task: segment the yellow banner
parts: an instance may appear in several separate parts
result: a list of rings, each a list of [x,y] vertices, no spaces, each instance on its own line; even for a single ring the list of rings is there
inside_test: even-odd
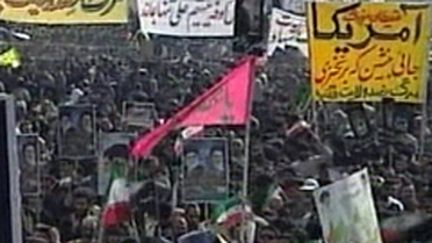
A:
[[[307,8],[311,71],[312,92],[315,100],[331,102],[350,101],[380,101],[384,98],[391,98],[399,102],[420,103],[424,101],[426,93],[424,89],[426,82],[429,29],[430,18],[429,13],[429,5],[408,3],[358,3],[350,4],[314,2],[309,2]]]
[[[54,24],[95,24],[118,23],[127,23],[127,0],[42,0],[0,0],[0,19],[5,20],[18,22],[31,23]]]

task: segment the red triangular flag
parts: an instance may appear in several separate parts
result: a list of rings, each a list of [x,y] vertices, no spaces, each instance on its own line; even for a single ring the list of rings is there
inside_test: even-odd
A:
[[[187,114],[176,127],[212,125],[241,125],[246,123],[249,115],[249,109],[252,84],[251,75],[252,68],[253,66],[252,59],[248,59],[248,61],[244,62],[235,68],[218,82],[203,94],[192,102],[189,106],[185,108]]]
[[[252,76],[255,61],[255,57],[247,57],[238,65],[230,71],[227,75],[184,108],[177,113],[165,123],[161,125],[149,133],[138,139],[131,151],[132,155],[136,157],[145,157],[149,155],[154,147],[172,130],[178,128],[188,126],[227,125],[240,125],[245,124],[249,117],[252,94],[252,87],[253,83]]]

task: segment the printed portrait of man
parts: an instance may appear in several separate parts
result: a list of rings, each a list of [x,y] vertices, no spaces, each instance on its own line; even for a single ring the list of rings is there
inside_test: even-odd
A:
[[[114,141],[104,141],[106,142],[110,142],[112,143],[109,147],[103,147],[100,155],[98,167],[98,193],[101,195],[105,194],[109,188],[109,182],[112,178],[111,177],[115,175],[118,176],[126,176],[129,158],[128,151],[128,145],[126,141],[118,140],[117,141],[113,140]],[[115,139],[115,136],[112,136],[112,139]],[[111,142],[118,142],[114,143]]]
[[[35,194],[39,192],[40,182],[39,154],[38,136],[34,134],[30,134],[28,135],[22,135],[18,136],[19,159],[20,171],[20,181],[21,189],[22,193],[27,194]]]
[[[405,133],[409,132],[410,125],[410,121],[413,116],[413,114],[406,109],[402,108],[398,109],[397,108],[393,114],[393,122],[392,127],[394,131],[401,133]]]
[[[23,164],[25,167],[29,167],[33,168],[37,166],[37,144],[32,143],[28,143],[24,145],[22,149],[23,157]]]
[[[65,134],[72,128],[73,122],[71,120],[70,116],[66,114],[66,115],[61,116],[60,123],[61,127],[61,131],[64,135]]]
[[[349,110],[348,113],[351,126],[357,138],[364,138],[369,135],[370,131],[370,125],[367,119],[367,118],[366,114],[362,107],[356,107],[356,108]]]
[[[64,157],[89,157],[95,155],[95,135],[94,126],[95,128],[94,109],[90,106],[66,106],[60,108],[59,135],[60,151],[60,155]]]
[[[109,148],[104,152],[103,157],[106,163],[109,163],[111,167],[114,167],[118,169],[122,172],[125,172],[126,166],[127,168],[128,158],[128,150],[127,145],[123,144],[118,144],[114,145]]]
[[[92,134],[93,132],[93,118],[91,113],[83,113],[80,118],[80,127],[81,131],[85,134]]]
[[[211,151],[210,158],[210,165],[211,169],[213,169],[218,173],[222,173],[224,172],[225,162],[225,158],[224,151],[223,151],[219,149],[215,149]]]
[[[188,199],[200,201],[210,200],[212,195],[217,197],[227,192],[227,175],[228,171],[226,143],[225,139],[194,139],[185,141],[185,145],[183,158],[184,194],[187,200]]]

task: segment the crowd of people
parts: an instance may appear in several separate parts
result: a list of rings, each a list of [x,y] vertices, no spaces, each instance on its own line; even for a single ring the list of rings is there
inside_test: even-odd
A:
[[[232,53],[231,40],[190,39],[179,41],[175,38],[159,37],[149,44],[122,27],[103,28],[47,27],[29,27],[18,25],[12,27],[32,34],[33,40],[23,43],[15,43],[24,58],[19,68],[0,68],[0,91],[15,96],[18,141],[23,140],[25,136],[36,136],[35,142],[28,139],[18,145],[21,165],[23,234],[27,243],[92,242],[136,242],[137,237],[143,242],[175,242],[186,233],[205,228],[216,205],[190,202],[183,202],[181,198],[173,198],[176,182],[184,179],[179,176],[181,157],[174,152],[175,133],[158,146],[150,159],[130,162],[127,146],[121,146],[106,153],[100,150],[100,134],[126,132],[136,135],[146,132],[187,104],[233,65],[243,53]],[[250,200],[254,213],[267,221],[258,225],[254,243],[294,242],[318,242],[322,238],[320,222],[314,206],[312,192],[319,187],[330,183],[364,167],[369,169],[379,221],[408,212],[425,214],[432,212],[431,154],[428,150],[431,135],[429,129],[421,129],[422,114],[420,107],[387,101],[377,104],[319,104],[312,106],[309,95],[309,78],[307,60],[296,49],[288,49],[268,58],[256,74],[251,131],[249,189]],[[143,186],[131,199],[135,219],[132,224],[106,229],[101,226],[100,217],[106,202],[106,186],[101,189],[100,156],[112,161],[123,161],[127,167],[119,172],[124,176],[153,182]],[[213,127],[206,129],[202,136],[227,138],[229,145],[230,196],[237,195],[241,192],[246,130],[241,127]],[[128,126],[123,109],[125,102],[153,104],[154,109],[151,124],[135,127]],[[228,242],[234,242],[236,232],[234,226],[223,234]],[[268,186],[277,184],[282,190],[268,196]],[[426,237],[418,242],[427,242]]]

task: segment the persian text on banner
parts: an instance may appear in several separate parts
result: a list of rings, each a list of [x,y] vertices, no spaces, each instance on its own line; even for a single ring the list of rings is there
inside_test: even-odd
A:
[[[52,0],[48,1],[42,0],[0,0],[0,19],[11,21],[29,23],[52,24],[95,24],[118,23],[127,23],[127,0],[98,0],[94,1],[88,0]]]
[[[423,88],[426,82],[428,35],[429,37],[429,5],[425,4],[401,3],[359,3],[349,4],[313,2],[308,4],[308,16],[311,71],[311,77],[313,96],[316,100],[336,102],[345,101],[380,101],[384,98],[392,98],[396,101],[401,102],[420,103],[424,101],[425,92]]]

